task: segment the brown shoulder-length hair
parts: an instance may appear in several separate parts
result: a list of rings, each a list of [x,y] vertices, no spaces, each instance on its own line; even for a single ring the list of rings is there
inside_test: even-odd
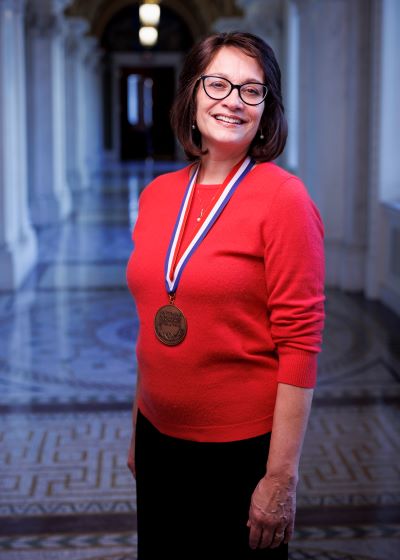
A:
[[[260,38],[250,33],[234,31],[236,32],[214,34],[197,43],[188,54],[185,61],[179,78],[178,89],[171,111],[171,122],[173,129],[189,160],[196,160],[207,152],[201,150],[201,136],[197,128],[192,128],[196,115],[196,102],[195,97],[200,77],[221,47],[225,46],[236,47],[249,56],[256,59],[263,71],[268,92],[264,104],[264,110],[261,118],[260,125],[264,138],[260,139],[260,134],[256,134],[249,148],[248,155],[260,162],[273,160],[281,154],[285,146],[287,135],[287,123],[284,113],[281,90],[281,73],[272,48]]]

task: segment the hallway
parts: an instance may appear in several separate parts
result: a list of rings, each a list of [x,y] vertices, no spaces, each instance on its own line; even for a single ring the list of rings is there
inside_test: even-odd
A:
[[[0,560],[84,560],[135,560],[135,485],[125,464],[130,431],[130,418],[135,378],[134,351],[137,322],[133,303],[125,283],[125,267],[131,248],[130,231],[136,215],[138,193],[153,176],[173,166],[130,164],[103,172],[88,191],[76,194],[73,206],[76,210],[67,221],[39,229],[39,262],[20,291],[0,294],[0,444]],[[320,376],[302,461],[296,536],[291,548],[291,560],[385,560],[398,558],[400,495],[398,464],[400,441],[398,414],[400,387],[400,319],[381,305],[334,290],[328,290],[324,349],[320,361]]]

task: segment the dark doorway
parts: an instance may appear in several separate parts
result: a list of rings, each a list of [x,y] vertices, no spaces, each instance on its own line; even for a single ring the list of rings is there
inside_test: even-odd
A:
[[[120,74],[120,88],[121,96],[120,100],[121,160],[125,161],[149,158],[168,160],[174,159],[175,151],[175,142],[169,119],[170,109],[173,101],[175,77],[173,67],[122,67]]]

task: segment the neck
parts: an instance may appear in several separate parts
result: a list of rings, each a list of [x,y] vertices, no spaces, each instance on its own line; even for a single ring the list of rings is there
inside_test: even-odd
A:
[[[199,169],[198,183],[205,184],[221,184],[231,170],[239,161],[245,157],[246,152],[242,151],[236,153],[234,152],[230,153],[228,157],[224,156],[219,156],[216,154],[212,154],[208,153],[202,157],[200,171]]]

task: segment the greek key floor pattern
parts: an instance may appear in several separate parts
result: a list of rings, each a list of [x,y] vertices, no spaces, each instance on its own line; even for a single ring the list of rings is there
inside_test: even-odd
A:
[[[96,178],[90,191],[76,195],[74,216],[61,225],[42,229],[39,233],[40,262],[22,289],[18,293],[0,293],[0,560],[136,560],[135,484],[125,464],[130,434],[131,410],[135,380],[134,349],[138,324],[135,309],[125,285],[125,265],[131,249],[130,230],[135,219],[138,194],[145,183],[160,169],[135,165],[116,168]],[[297,527],[290,553],[291,560],[397,560],[400,547],[400,424],[399,419],[400,385],[400,319],[382,306],[349,294],[327,291],[327,322],[324,346],[320,359],[320,377],[303,453],[298,499]]]

